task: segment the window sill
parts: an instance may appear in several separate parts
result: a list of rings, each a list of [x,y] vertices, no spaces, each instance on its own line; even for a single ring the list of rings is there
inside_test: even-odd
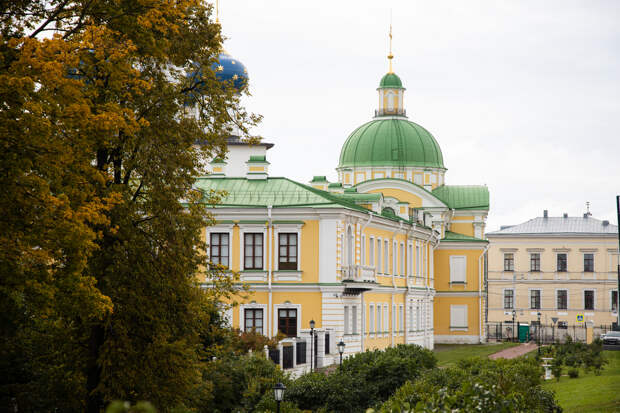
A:
[[[467,283],[468,282],[460,281],[450,281],[449,284],[452,285],[466,285]]]
[[[302,272],[300,271],[286,270],[280,270],[278,271],[274,271],[274,280],[277,281],[301,281],[302,279]]]
[[[267,272],[263,270],[245,270],[240,272],[240,276],[242,281],[267,281]]]
[[[450,331],[468,331],[468,327],[459,327],[451,326],[450,329]]]

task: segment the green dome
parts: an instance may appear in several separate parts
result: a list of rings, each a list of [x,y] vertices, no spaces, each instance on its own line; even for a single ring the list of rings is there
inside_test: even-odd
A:
[[[386,73],[382,78],[380,82],[379,88],[402,88],[402,83],[400,78],[394,73]]]
[[[444,169],[442,152],[436,140],[427,130],[413,122],[403,119],[389,118],[385,119],[375,119],[357,128],[348,138],[343,146],[340,157],[339,167],[382,166],[411,166],[440,168]]]

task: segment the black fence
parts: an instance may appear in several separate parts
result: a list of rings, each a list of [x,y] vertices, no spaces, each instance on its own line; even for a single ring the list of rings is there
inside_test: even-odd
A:
[[[297,348],[296,349],[296,364],[302,364],[306,363],[306,354],[307,348],[306,341],[297,341],[296,344]]]
[[[279,365],[280,361],[279,357],[280,357],[278,349],[269,349],[269,357],[274,363]]]
[[[488,322],[486,330],[487,336],[487,341],[523,341],[525,338],[543,344],[550,344],[556,342],[564,342],[569,336],[573,341],[586,342],[587,338],[586,327],[585,323],[574,324],[568,325],[567,323],[543,324],[539,326],[537,322],[532,322],[528,324],[516,321],[514,324],[509,321],[507,322]],[[594,339],[607,332],[612,330],[612,325],[601,325],[593,327],[593,337]],[[518,334],[521,330],[521,336]],[[528,334],[524,334],[526,330]]]
[[[286,346],[282,347],[283,353],[283,364],[282,368],[285,369],[293,368],[294,364],[293,362],[294,356],[294,349],[293,345],[289,345],[291,346]]]

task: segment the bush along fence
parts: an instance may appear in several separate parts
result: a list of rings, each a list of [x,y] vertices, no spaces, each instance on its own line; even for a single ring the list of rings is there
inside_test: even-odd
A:
[[[611,325],[604,325],[594,326],[587,322],[571,325],[558,323],[554,324],[542,324],[539,326],[537,322],[526,323],[515,321],[515,323],[509,321],[505,322],[490,322],[486,323],[487,341],[509,341],[522,342],[535,341],[544,344],[549,344],[559,342],[565,342],[569,336],[571,341],[587,343],[591,342],[605,333],[613,330]]]
[[[311,346],[311,337],[310,330],[302,330],[298,337],[292,337],[283,339],[279,341],[275,348],[270,348],[265,344],[264,351],[267,358],[284,370],[293,369],[297,369],[301,372],[310,371],[310,363],[312,362],[314,369],[332,364],[335,359],[335,348],[331,348],[335,345],[336,340],[332,338],[333,332],[330,330],[314,329],[314,344]]]

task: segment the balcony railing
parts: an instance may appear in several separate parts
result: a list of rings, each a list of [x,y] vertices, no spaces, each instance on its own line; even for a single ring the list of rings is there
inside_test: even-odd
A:
[[[358,265],[352,265],[350,266],[344,266],[342,269],[342,280],[345,281],[368,282],[376,282],[376,271],[375,267],[366,266]]]

